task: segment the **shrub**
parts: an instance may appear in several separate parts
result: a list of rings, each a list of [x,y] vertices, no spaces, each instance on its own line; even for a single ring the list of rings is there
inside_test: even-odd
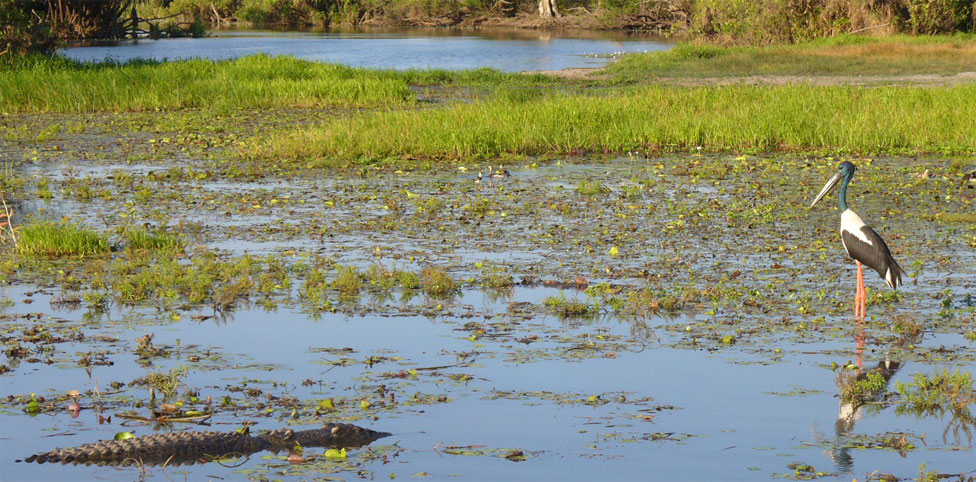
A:
[[[47,22],[41,14],[36,13],[31,3],[15,0],[0,0],[0,65],[9,65],[18,63],[21,59],[33,53],[37,53],[49,55],[54,51],[56,44],[54,37]]]

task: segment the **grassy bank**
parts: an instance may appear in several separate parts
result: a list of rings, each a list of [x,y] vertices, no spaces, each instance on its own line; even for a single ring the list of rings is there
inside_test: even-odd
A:
[[[298,130],[273,133],[247,149],[246,155],[311,161],[312,165],[344,160],[372,160],[402,157],[417,157],[433,159],[490,158],[506,153],[538,155],[562,155],[585,152],[624,152],[634,150],[694,151],[699,145],[709,151],[829,150],[836,152],[885,153],[976,153],[976,84],[942,89],[900,87],[880,88],[787,86],[774,87],[736,86],[688,88],[678,87],[650,87],[604,96],[557,95],[523,102],[497,99],[433,110],[378,112]]]
[[[334,65],[302,61],[293,58],[258,55],[229,61],[192,60],[175,62],[136,61],[123,64],[106,63],[84,64],[64,60],[42,61],[18,69],[0,71],[0,110],[19,112],[64,112],[119,111],[207,107],[218,110],[276,107],[350,107],[395,104],[407,102],[412,98],[406,80],[381,76],[361,70]]]
[[[204,108],[221,111],[261,108],[329,107],[369,107],[404,105],[416,101],[409,86],[451,83],[479,84],[555,82],[542,76],[522,76],[485,69],[457,72],[434,70],[413,71],[369,70],[302,60],[287,56],[273,57],[261,54],[227,61],[191,60],[171,62],[135,61],[124,63],[81,63],[59,58],[50,60],[41,58],[12,69],[0,69],[0,112],[52,112],[131,111],[165,109]]]
[[[948,75],[976,71],[976,36],[970,35],[912,37],[905,35],[889,37],[843,36],[800,44],[763,47],[722,47],[704,44],[683,43],[668,51],[629,55],[609,67],[606,71],[619,81],[634,82],[669,79],[732,78],[758,75],[824,77],[829,76],[871,76]]]

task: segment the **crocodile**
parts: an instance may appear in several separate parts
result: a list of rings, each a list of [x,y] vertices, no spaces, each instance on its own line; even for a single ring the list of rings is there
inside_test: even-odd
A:
[[[25,462],[97,465],[128,466],[137,464],[148,465],[174,465],[202,463],[229,456],[245,456],[265,450],[276,452],[293,449],[298,445],[305,447],[360,447],[391,434],[370,430],[349,424],[331,423],[320,428],[300,431],[285,429],[263,432],[255,437],[242,432],[188,431],[133,437],[127,439],[103,441],[65,449],[59,449],[27,457]]]

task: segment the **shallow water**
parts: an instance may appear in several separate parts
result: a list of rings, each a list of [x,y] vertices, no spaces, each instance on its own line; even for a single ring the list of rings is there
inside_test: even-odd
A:
[[[582,37],[571,32],[514,33],[503,31],[470,31],[401,29],[387,30],[301,32],[222,30],[213,31],[211,37],[129,41],[119,42],[109,45],[72,47],[60,50],[68,58],[85,61],[110,59],[121,61],[138,58],[169,60],[196,58],[223,60],[261,53],[272,55],[292,55],[300,58],[361,67],[404,70],[431,68],[457,70],[487,67],[509,72],[603,67],[617,54],[663,50],[671,46],[671,42],[645,36],[630,36],[612,33]]]
[[[394,433],[376,445],[400,454],[394,463],[365,462],[362,467],[378,478],[427,472],[436,478],[457,475],[467,480],[543,477],[578,480],[594,478],[680,480],[749,480],[787,472],[786,464],[799,461],[838,474],[862,474],[880,467],[890,473],[910,474],[923,462],[945,471],[966,470],[972,459],[972,440],[939,439],[939,429],[949,419],[897,416],[892,408],[861,414],[847,431],[835,430],[840,410],[832,371],[824,366],[839,358],[816,353],[822,349],[854,353],[854,341],[803,347],[802,352],[787,345],[782,357],[729,353],[709,354],[707,350],[667,347],[675,336],[660,329],[689,320],[649,320],[660,339],[632,339],[630,324],[612,319],[573,327],[547,316],[519,323],[517,333],[539,335],[543,348],[537,359],[509,337],[468,341],[459,317],[325,315],[317,321],[292,310],[242,310],[220,323],[184,321],[159,324],[158,318],[146,315],[130,320],[114,312],[83,330],[90,339],[100,334],[117,337],[119,346],[132,346],[143,333],[154,332],[156,346],[181,347],[183,354],[140,367],[130,353],[111,356],[115,366],[85,368],[27,363],[3,378],[4,393],[52,394],[103,387],[110,380],[127,380],[180,365],[191,367],[184,384],[200,389],[201,396],[223,397],[226,388],[244,380],[270,394],[307,399],[338,397],[377,399],[371,392],[379,382],[405,402],[416,392],[448,397],[448,402],[372,410],[356,423]],[[122,429],[117,422],[100,426],[90,409],[73,421],[66,411],[30,417],[8,408],[3,411],[3,453],[13,457],[109,438]],[[5,463],[4,479],[130,478],[136,469],[88,468]],[[928,436],[927,444],[904,458],[892,450],[860,450],[843,447],[852,434],[881,434],[893,430]],[[596,340],[595,336],[620,337],[626,346],[607,359],[599,348],[597,356],[563,359],[571,345],[556,339]],[[493,449],[519,449],[532,456],[525,462],[511,462],[493,455],[439,455],[438,447],[470,445]],[[262,429],[281,427],[280,413],[267,419],[245,409],[245,418],[219,412],[212,422],[216,430],[231,430],[250,418]],[[229,470],[211,465],[149,470],[150,478],[169,478],[186,470],[191,479],[207,475],[230,476]],[[891,381],[910,381],[911,374],[954,365],[909,363],[904,364]],[[316,349],[353,347],[351,365],[328,366],[340,357]],[[474,311],[503,312],[505,303],[476,303],[481,296],[464,296]],[[384,379],[382,373],[448,366],[407,379]],[[219,362],[190,362],[186,354],[207,350],[221,353]],[[868,346],[864,366],[884,360],[884,348]],[[529,301],[551,293],[517,289],[512,298]],[[376,354],[401,358],[368,366],[361,360]],[[258,453],[237,470],[269,465]],[[53,314],[64,322],[81,322],[80,311]],[[461,384],[445,376],[454,373],[470,373],[474,378]],[[23,305],[4,311],[6,316],[35,311]],[[87,343],[58,347],[68,352],[85,352]],[[152,433],[150,427],[123,428],[138,435]],[[947,344],[943,336],[932,336],[924,345]],[[284,475],[298,468],[272,461]],[[133,388],[125,393],[142,400],[146,395]],[[304,379],[320,380],[321,385],[301,387]],[[18,288],[6,296],[20,300],[24,293]],[[35,303],[46,307],[45,296],[34,296]],[[41,438],[14,434],[47,433]],[[458,352],[474,353],[460,360]],[[587,403],[596,394],[599,403]]]
[[[73,289],[65,278],[93,268],[64,263],[46,274],[29,267],[7,274],[0,288],[0,323],[9,373],[0,375],[0,468],[3,480],[133,479],[140,470],[15,463],[34,453],[112,438],[120,430],[141,434],[206,427],[123,425],[119,412],[147,413],[148,389],[131,383],[140,376],[186,367],[176,398],[199,410],[209,396],[215,404],[209,429],[229,431],[253,421],[252,431],[344,421],[394,434],[350,453],[349,460],[289,465],[283,455],[255,454],[235,468],[215,464],[146,469],[148,479],[270,477],[297,481],[321,476],[390,478],[427,474],[436,479],[550,479],[759,480],[796,475],[790,464],[812,465],[827,480],[863,480],[876,471],[914,478],[922,465],[948,475],[973,470],[973,426],[946,413],[903,413],[894,386],[946,369],[974,373],[976,342],[963,335],[975,332],[976,254],[971,248],[972,225],[938,223],[931,213],[964,211],[973,201],[973,190],[957,186],[950,160],[891,158],[864,165],[851,189],[852,203],[887,239],[910,275],[896,300],[873,298],[888,291],[874,274],[866,272],[872,301],[864,326],[849,319],[853,268],[836,239],[837,210],[805,208],[837,161],[689,156],[512,164],[510,180],[474,183],[479,166],[431,171],[368,171],[363,177],[316,172],[234,179],[206,159],[134,161],[108,147],[94,160],[80,160],[68,150],[44,151],[43,160],[17,166],[30,183],[48,181],[53,199],[44,200],[29,186],[17,202],[34,216],[72,220],[113,235],[119,225],[163,224],[189,241],[185,260],[200,256],[196,246],[228,256],[279,254],[290,267],[318,256],[365,271],[373,265],[415,271],[434,264],[464,285],[456,295],[439,298],[398,288],[387,294],[366,284],[359,297],[343,300],[330,291],[336,311],[315,312],[298,295],[304,279],[296,269],[291,288],[273,296],[278,308],[265,309],[257,295],[224,312],[162,297],[131,305],[112,301],[103,313],[88,303],[58,304],[57,298],[91,290],[88,280]],[[888,395],[853,412],[840,402],[837,377],[889,363]],[[574,285],[580,277],[591,287],[606,281],[610,290],[652,290],[661,303],[692,288],[706,292],[677,307],[633,313]],[[596,315],[562,319],[544,305],[555,296],[599,306]],[[499,291],[479,286],[491,269],[511,275],[517,285]],[[147,334],[169,355],[139,359],[136,339]],[[915,447],[902,453],[878,444],[888,434],[904,435]],[[80,417],[71,419],[63,393],[82,391]],[[44,413],[32,416],[24,411],[30,392],[47,399]],[[110,365],[81,366],[79,359],[103,353]],[[11,347],[27,338],[31,356],[13,356]],[[904,334],[900,324],[911,321],[923,327],[919,335]],[[724,175],[690,169],[691,165],[726,167]],[[336,410],[315,414],[324,399],[334,399]],[[927,167],[934,175],[922,183],[912,174]],[[31,144],[7,146],[14,158]],[[99,425],[95,404],[112,420]],[[898,211],[885,201],[897,189]],[[119,172],[131,173],[131,184],[121,184]],[[213,172],[202,180],[184,171]],[[504,458],[520,450],[525,461]],[[590,194],[591,182],[606,188]],[[70,138],[49,141],[70,146]]]

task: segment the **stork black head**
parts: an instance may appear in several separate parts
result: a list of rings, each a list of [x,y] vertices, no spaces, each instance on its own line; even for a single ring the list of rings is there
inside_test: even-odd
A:
[[[848,179],[852,178],[856,170],[856,168],[854,164],[848,161],[845,161],[839,164],[838,168],[843,178],[848,178]]]
[[[846,209],[846,186],[853,177],[856,168],[854,164],[848,161],[845,161],[838,165],[838,171],[829,179],[810,206],[811,208],[817,204],[829,191],[843,179],[844,181],[840,198],[840,206],[842,210]]]

